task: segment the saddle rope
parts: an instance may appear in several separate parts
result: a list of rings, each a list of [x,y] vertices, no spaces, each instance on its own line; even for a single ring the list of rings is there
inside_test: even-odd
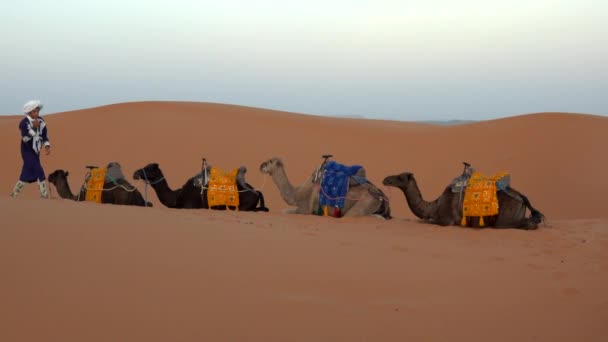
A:
[[[321,173],[328,172],[339,173],[335,171],[329,171],[325,170],[322,172],[317,171],[313,180],[313,184],[320,188],[320,190],[327,198],[331,200],[346,199],[354,201],[360,201],[364,197],[363,193],[359,198],[353,198],[346,196],[331,197],[331,196],[327,194],[321,185],[321,183],[316,183],[315,179],[322,179],[320,175]],[[360,185],[364,186],[369,194],[375,197],[374,195],[378,195],[379,198],[387,202],[388,202],[388,197],[384,195],[380,194],[376,194],[372,193],[372,189],[366,183],[372,184],[368,182],[363,182],[359,180],[363,177],[349,176],[357,181]],[[380,189],[377,190],[381,191]]]
[[[238,193],[249,192],[247,191],[252,192],[260,191],[265,187],[266,181],[266,174],[264,174],[263,177],[263,183],[261,187],[259,188],[252,187],[252,189],[246,189],[238,191],[236,192]],[[202,194],[204,190],[207,190],[212,189],[203,185],[201,185],[201,194]],[[227,192],[231,190],[221,189],[215,189],[213,190],[220,191],[225,191]]]
[[[145,206],[146,208],[148,203],[147,198],[147,193],[148,185],[152,186],[157,184],[164,180],[165,180],[164,176],[157,180],[153,182],[150,182],[145,171],[145,168],[143,168],[141,169],[144,176],[144,179],[141,180],[143,180],[145,185],[144,188],[144,198]]]

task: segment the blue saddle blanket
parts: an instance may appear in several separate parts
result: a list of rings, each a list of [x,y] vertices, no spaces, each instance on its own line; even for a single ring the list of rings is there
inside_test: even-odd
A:
[[[362,167],[361,165],[347,166],[331,161],[326,164],[321,184],[320,203],[321,206],[329,206],[343,208],[346,194],[348,192],[349,180],[350,177],[355,175]]]

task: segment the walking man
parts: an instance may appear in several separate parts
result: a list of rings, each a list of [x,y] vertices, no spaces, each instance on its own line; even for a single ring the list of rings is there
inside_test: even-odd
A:
[[[31,100],[24,105],[23,110],[25,117],[20,123],[19,127],[21,135],[21,154],[23,161],[23,165],[20,177],[13,190],[10,195],[16,198],[26,183],[38,182],[40,193],[42,198],[48,198],[48,194],[45,174],[40,161],[40,152],[43,147],[46,155],[50,154],[50,142],[48,138],[48,131],[46,123],[39,115],[43,105],[37,100]]]

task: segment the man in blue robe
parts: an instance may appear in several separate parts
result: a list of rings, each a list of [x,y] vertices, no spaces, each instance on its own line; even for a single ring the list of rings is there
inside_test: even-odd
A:
[[[23,161],[23,165],[20,177],[13,190],[10,195],[15,198],[22,190],[26,183],[38,182],[41,197],[48,198],[48,194],[45,174],[40,161],[40,152],[43,146],[46,154],[50,154],[50,142],[48,138],[48,131],[46,123],[39,115],[40,111],[43,106],[38,100],[31,100],[24,105],[23,111],[25,118],[20,122],[19,127],[21,135],[21,154]]]

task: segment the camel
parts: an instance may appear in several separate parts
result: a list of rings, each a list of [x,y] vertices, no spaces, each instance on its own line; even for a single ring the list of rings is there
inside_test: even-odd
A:
[[[320,196],[319,171],[315,170],[311,176],[300,185],[296,187],[291,184],[286,174],[283,162],[280,158],[274,157],[264,162],[259,166],[262,173],[270,175],[278,188],[283,199],[287,204],[297,208],[287,211],[290,213],[311,215],[316,213],[319,209]],[[346,217],[365,216],[371,215],[387,219],[391,218],[388,199],[383,192],[371,183],[367,181],[361,184],[356,182],[352,182],[345,197],[344,208],[341,209],[342,216]],[[364,177],[365,171],[361,167],[359,175]]]
[[[123,178],[115,180],[117,184],[110,182],[104,184],[104,191],[102,191],[101,199],[101,203],[108,204],[126,205],[145,206],[152,207],[152,203],[146,202],[140,192]],[[48,178],[49,182],[55,186],[60,197],[66,199],[70,199],[76,201],[85,201],[87,189],[84,185],[77,196],[72,193],[67,179],[70,172],[59,169],[51,173]]]
[[[462,217],[462,199],[460,193],[453,192],[450,184],[436,200],[429,202],[423,199],[413,173],[405,172],[400,174],[388,176],[382,181],[384,185],[398,188],[402,190],[410,209],[416,216],[424,221],[442,226],[460,225]],[[505,191],[497,191],[499,206],[499,214],[490,218],[484,218],[485,226],[496,228],[514,228],[530,230],[538,228],[538,224],[543,221],[544,215],[532,207],[527,197],[509,186]],[[479,218],[471,218],[473,226],[479,227]],[[526,217],[526,208],[530,209],[531,217]]]
[[[182,187],[176,190],[172,190],[169,186],[162,172],[157,163],[150,163],[144,167],[135,171],[133,177],[135,180],[142,180],[153,187],[161,203],[170,208],[185,209],[198,209],[200,208],[209,209],[207,199],[207,191],[204,187],[201,194],[202,178],[202,173],[197,174],[186,181]],[[254,190],[252,186],[244,182],[244,175],[246,168],[242,167],[237,178],[237,185],[239,192],[239,211],[270,211],[265,207],[263,194],[260,191]],[[225,210],[227,206],[219,206],[210,208],[217,210]]]

